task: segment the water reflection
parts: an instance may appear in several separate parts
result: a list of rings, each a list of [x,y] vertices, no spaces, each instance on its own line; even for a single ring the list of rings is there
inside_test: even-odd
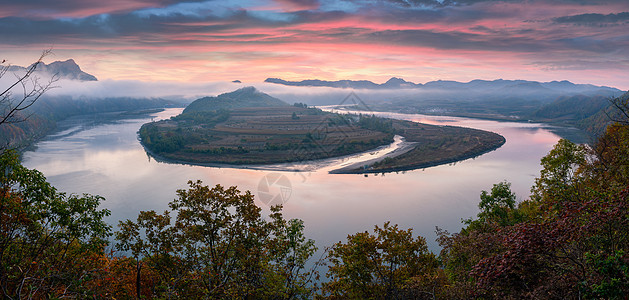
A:
[[[372,229],[374,225],[388,221],[399,224],[402,228],[413,227],[416,233],[426,237],[432,250],[437,250],[434,231],[436,225],[453,232],[461,229],[460,219],[476,215],[480,191],[490,189],[493,184],[507,179],[520,200],[527,197],[531,186],[540,169],[539,161],[558,140],[557,136],[539,124],[499,122],[461,118],[381,113],[380,115],[440,125],[457,125],[493,131],[506,137],[506,144],[499,149],[476,158],[452,164],[405,172],[374,175],[327,174],[335,165],[305,172],[208,167],[170,164],[158,162],[149,158],[137,140],[137,131],[142,124],[151,120],[149,116],[104,123],[96,126],[81,127],[81,122],[76,120],[63,132],[39,143],[36,150],[24,154],[24,165],[42,171],[53,185],[64,192],[97,194],[106,198],[103,206],[113,211],[108,221],[113,224],[122,219],[135,218],[140,210],[164,210],[175,195],[176,190],[187,186],[186,181],[200,179],[210,185],[238,186],[241,191],[250,190],[255,194],[263,177],[271,172],[281,173],[290,180],[292,191],[283,211],[288,218],[299,218],[305,220],[307,237],[315,239],[320,247],[345,239],[348,234]],[[152,116],[157,120],[178,114],[181,109],[170,109]],[[267,214],[269,208],[258,202]]]

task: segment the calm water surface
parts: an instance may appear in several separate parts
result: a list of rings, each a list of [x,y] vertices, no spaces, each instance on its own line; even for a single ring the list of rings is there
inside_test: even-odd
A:
[[[250,190],[260,199],[260,181],[285,176],[291,187],[271,186],[266,196],[283,193],[287,200],[283,207],[286,218],[299,218],[305,221],[307,236],[316,240],[320,248],[345,239],[348,234],[373,229],[374,225],[390,221],[404,228],[412,227],[415,233],[424,236],[432,250],[438,251],[434,230],[438,226],[452,232],[461,229],[461,219],[477,215],[480,190],[489,190],[493,184],[505,180],[510,181],[519,201],[527,198],[532,184],[541,169],[539,162],[560,138],[539,124],[501,122],[461,118],[385,113],[379,115],[433,124],[466,126],[496,132],[506,137],[507,143],[499,149],[476,158],[452,164],[411,171],[376,175],[328,174],[328,171],[347,163],[347,159],[326,161],[306,172],[280,171],[286,168],[248,169],[209,167],[171,164],[158,162],[148,156],[138,141],[137,132],[141,125],[153,119],[158,120],[178,114],[182,109],[170,109],[154,115],[94,124],[92,117],[77,118],[63,123],[67,129],[38,143],[36,150],[24,153],[24,165],[42,171],[51,183],[61,191],[80,194],[87,193],[100,195],[106,198],[102,206],[113,211],[108,220],[112,225],[123,219],[135,219],[140,210],[163,211],[174,197],[176,189],[187,188],[187,181],[200,179],[208,185],[238,186],[241,191]],[[268,208],[261,200],[255,200],[267,214]],[[369,152],[361,157],[369,158]]]

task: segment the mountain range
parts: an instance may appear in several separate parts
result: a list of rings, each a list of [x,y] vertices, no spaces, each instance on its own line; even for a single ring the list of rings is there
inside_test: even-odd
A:
[[[317,87],[348,88],[353,89],[419,89],[428,91],[441,90],[453,91],[475,90],[482,89],[488,92],[503,90],[507,92],[547,93],[580,93],[591,94],[604,92],[608,92],[616,93],[621,91],[619,89],[603,86],[597,86],[589,84],[575,84],[569,81],[560,81],[542,82],[522,80],[509,80],[499,79],[490,81],[477,79],[469,82],[445,81],[443,80],[431,81],[424,84],[411,82],[397,77],[393,77],[384,83],[379,84],[366,80],[348,80],[330,81],[315,79],[311,79],[299,81],[289,81],[277,78],[267,78],[264,82],[290,86]]]

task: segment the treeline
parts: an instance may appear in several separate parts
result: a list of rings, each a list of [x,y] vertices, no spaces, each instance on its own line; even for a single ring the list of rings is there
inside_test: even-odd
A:
[[[359,117],[358,124],[361,128],[366,129],[378,131],[387,133],[394,134],[395,130],[393,126],[393,121],[392,119],[377,117],[373,115],[372,116],[360,114]]]
[[[140,128],[139,133],[140,138],[145,146],[152,151],[159,153],[169,153],[177,151],[185,146],[185,139],[179,132],[173,131],[168,131],[164,132],[159,130],[159,128],[152,123],[146,123]]]
[[[186,143],[192,143],[206,140],[209,138],[199,133],[193,127],[198,126],[204,128],[212,128],[218,123],[226,121],[230,116],[230,112],[226,110],[215,111],[187,112],[173,117],[168,121],[161,122],[176,122],[177,129],[173,130],[160,130],[160,127],[154,122],[147,123],[143,125],[138,132],[140,139],[145,147],[158,154],[171,153],[178,151],[185,147]],[[235,153],[241,153],[229,151],[241,151],[237,149],[227,148],[223,147],[222,149],[190,149],[197,153],[210,153],[214,154]]]
[[[304,222],[284,219],[280,207],[274,207],[269,216],[263,217],[251,193],[221,186],[209,187],[198,181],[189,183],[189,188],[177,191],[177,197],[165,212],[142,211],[135,220],[120,221],[116,232],[102,220],[110,212],[98,209],[101,197],[69,195],[57,192],[38,171],[25,169],[10,151],[1,154],[0,231],[0,290],[4,298],[167,298],[172,299],[205,298],[290,299],[294,298],[365,299],[625,299],[629,292],[629,116],[607,128],[603,136],[592,146],[576,145],[563,139],[541,160],[542,170],[535,182],[530,199],[517,203],[508,182],[497,183],[488,191],[481,191],[478,216],[465,220],[461,232],[451,233],[438,229],[438,241],[443,249],[438,255],[427,250],[425,239],[388,222],[372,230],[348,235],[347,240],[330,246],[320,260],[313,256],[318,249],[304,234]],[[629,115],[629,97],[615,99],[624,116]],[[116,237],[111,245],[117,252],[106,251],[110,236]],[[325,274],[319,274],[317,266],[328,265]]]

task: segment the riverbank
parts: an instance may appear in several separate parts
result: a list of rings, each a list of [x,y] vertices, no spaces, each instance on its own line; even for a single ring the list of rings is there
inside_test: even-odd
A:
[[[386,153],[381,156],[363,161],[355,162],[343,167],[329,171],[330,174],[354,174],[363,173],[358,171],[362,170],[367,170],[369,166],[384,160],[388,158],[394,158],[398,156],[402,155],[414,149],[418,143],[416,142],[407,142],[402,136],[402,140],[393,151]]]
[[[371,160],[367,162],[353,164],[349,166],[330,171],[331,174],[357,174],[380,173],[384,173],[399,172],[426,168],[453,163],[475,158],[487,153],[497,150],[505,144],[506,140],[503,137],[502,141],[489,148],[474,152],[465,153],[454,157],[429,161],[424,161],[413,164],[401,165],[386,167],[378,166],[378,164],[384,162],[388,159],[394,160],[394,159],[417,149],[409,144],[407,147],[399,149],[400,151],[390,153],[379,158]],[[393,164],[393,160],[388,163]]]

